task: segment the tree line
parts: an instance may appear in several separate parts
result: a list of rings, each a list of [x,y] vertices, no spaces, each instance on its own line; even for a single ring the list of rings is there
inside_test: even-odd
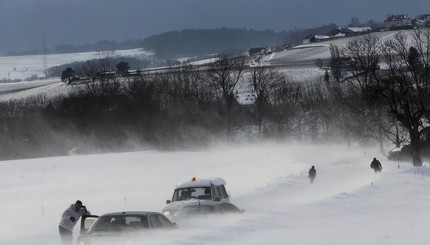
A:
[[[196,30],[190,29],[166,32],[141,39],[128,39],[123,41],[103,40],[89,44],[59,44],[45,50],[37,50],[17,52],[9,52],[5,55],[11,56],[22,55],[66,53],[89,52],[97,52],[104,53],[119,50],[141,48],[154,52],[156,57],[162,59],[171,59],[179,57],[206,57],[211,54],[228,53],[237,53],[246,51],[251,48],[258,47],[281,47],[286,45],[301,44],[304,37],[310,34],[324,34],[331,30],[338,28],[336,24],[332,23],[311,28],[297,28],[293,30],[277,32],[270,30],[258,30],[239,28],[196,29]]]
[[[119,77],[108,80],[76,86],[72,93],[55,98],[37,97],[0,103],[2,126],[0,130],[0,152],[3,159],[64,155],[70,149],[77,147],[83,152],[100,152],[152,148],[165,149],[195,147],[202,147],[218,141],[229,141],[244,140],[239,136],[251,128],[250,137],[255,139],[274,138],[281,140],[287,137],[301,139],[312,138],[317,139],[320,135],[319,128],[325,128],[327,134],[336,130],[329,120],[316,120],[308,115],[311,111],[317,112],[324,111],[324,103],[310,102],[318,98],[319,88],[312,85],[295,82],[280,71],[267,67],[255,67],[250,73],[246,65],[246,57],[234,57],[220,56],[219,60],[203,71],[196,67],[188,66],[173,69],[169,72],[154,73],[148,72],[136,77]],[[252,105],[242,105],[238,103],[237,84],[252,81],[249,85],[249,91],[255,91],[256,103]]]
[[[5,159],[42,156],[63,155],[70,149],[77,147],[83,152],[101,152],[151,148],[170,149],[203,147],[219,141],[235,142],[239,140],[292,140],[310,142],[343,142],[347,144],[371,142],[379,142],[381,150],[387,140],[398,146],[407,145],[406,152],[418,167],[422,164],[421,158],[429,156],[428,148],[429,93],[430,35],[428,30],[416,30],[408,36],[401,32],[392,40],[382,41],[374,33],[352,39],[345,47],[331,46],[330,68],[320,79],[309,81],[295,81],[285,70],[267,66],[247,67],[247,57],[222,55],[204,69],[192,66],[173,67],[167,72],[147,72],[131,77],[114,77],[109,80],[75,86],[71,94],[51,99],[39,97],[1,103],[0,154]],[[254,103],[242,104],[238,102],[239,86],[253,95]]]

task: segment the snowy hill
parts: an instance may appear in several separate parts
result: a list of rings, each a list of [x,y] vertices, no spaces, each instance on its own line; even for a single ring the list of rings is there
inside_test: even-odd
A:
[[[329,48],[331,43],[341,46],[346,44],[353,37],[346,37],[317,43],[302,45],[260,57],[261,64],[276,64],[288,62],[291,65],[283,70],[288,76],[298,81],[308,81],[321,79],[324,75],[324,71],[318,68],[315,61],[318,59],[328,59],[330,56]],[[54,96],[58,93],[68,93],[68,89],[59,79],[41,80],[37,80],[25,83],[20,82],[16,83],[0,84],[0,100],[7,100],[15,98],[20,98],[32,95]],[[11,79],[25,79],[34,75],[38,77],[44,77],[43,68],[43,55],[32,55],[30,56],[0,57],[0,79],[8,78]],[[112,53],[107,53],[101,54],[96,52],[92,52],[69,54],[63,54],[47,55],[47,59],[49,67],[80,61],[116,56],[135,57],[150,56],[152,53],[139,49],[134,49],[130,50],[118,50]],[[392,38],[398,31],[389,31],[387,32],[377,32],[376,35],[380,36],[382,41]],[[212,59],[192,62],[195,65],[201,65],[214,60]],[[249,88],[241,86],[238,91],[247,91]],[[246,98],[247,94],[241,95]],[[249,103],[244,100],[244,104]],[[408,33],[411,31],[404,31]]]
[[[58,78],[51,78],[49,79],[38,79],[30,81],[5,83],[0,83],[0,101],[6,101],[12,99],[24,98],[30,96],[45,96],[48,98],[54,97],[62,94],[66,94],[74,88],[68,87]],[[43,55],[29,55],[26,56],[0,57],[0,80],[5,79],[16,80],[14,79],[24,80],[33,76],[41,78],[45,77],[43,67]],[[129,50],[118,50],[111,52],[106,52],[102,53],[96,52],[72,53],[62,54],[52,54],[46,56],[48,64],[51,67],[75,62],[119,56],[124,57],[138,57],[138,58],[151,56],[151,53],[141,49],[133,49]]]
[[[350,41],[355,37],[346,37],[344,38],[333,39],[328,41],[307,44],[301,45],[276,53],[267,60],[273,62],[275,61],[279,62],[283,61],[286,62],[301,61],[321,59],[326,59],[330,58],[330,44],[336,45],[341,47],[346,45]],[[393,36],[400,31],[387,31],[383,32],[378,32],[372,33],[378,36],[383,41],[387,40],[393,37]],[[410,31],[405,31],[405,33],[410,33]]]
[[[18,79],[22,80],[30,78],[32,76],[45,77],[43,63],[44,55],[27,55],[25,56],[18,56],[0,57],[0,79],[8,79],[13,80]],[[151,56],[152,53],[139,49],[133,49],[129,50],[118,50],[111,52],[89,52],[77,53],[55,54],[50,54],[46,55],[46,60],[48,67],[52,67],[74,62],[85,61],[95,59],[100,59],[108,57],[124,56],[125,57],[134,57]]]

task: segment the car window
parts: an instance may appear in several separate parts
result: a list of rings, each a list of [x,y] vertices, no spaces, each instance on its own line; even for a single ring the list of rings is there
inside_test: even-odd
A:
[[[97,217],[86,217],[84,221],[83,227],[80,228],[84,230],[84,231],[88,231],[90,227],[94,224],[97,219]]]
[[[141,220],[141,225],[143,228],[148,229],[149,227],[149,223],[148,219],[150,219],[146,216],[147,217],[142,217]]]
[[[149,215],[149,221],[151,230],[152,229],[162,228],[163,226],[162,222],[160,220],[157,215]]]
[[[112,228],[111,221],[112,217],[108,216],[102,216],[97,220],[91,228],[92,231],[109,230],[107,229]]]
[[[119,231],[123,230],[142,229],[148,228],[148,223],[146,218],[147,217],[138,215],[138,216],[134,215],[130,216],[123,215],[120,215],[116,216],[110,216],[100,217],[90,230],[95,231]]]
[[[214,192],[214,196],[220,198],[221,198],[221,192],[219,186],[214,186],[213,188]]]
[[[228,198],[230,197],[228,195],[226,189],[224,185],[221,185],[220,188],[222,196],[222,198],[225,198],[223,199]]]
[[[158,217],[164,228],[165,227],[171,227],[172,225],[172,224],[169,219],[168,219],[164,216],[160,214],[157,214]]]
[[[211,188],[207,187],[202,190],[204,190],[203,194],[200,193],[198,193],[202,195],[198,195],[197,198],[201,200],[208,200],[212,199],[212,195],[211,192],[212,194]]]
[[[172,198],[172,202],[178,201],[192,199],[211,199],[211,189],[208,187],[196,187],[192,188],[188,188],[176,189]]]

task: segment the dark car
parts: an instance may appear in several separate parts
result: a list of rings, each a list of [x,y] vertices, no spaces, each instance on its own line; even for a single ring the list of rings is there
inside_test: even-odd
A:
[[[134,240],[138,240],[142,232],[159,229],[168,229],[175,228],[176,224],[172,222],[162,214],[157,212],[151,212],[136,211],[132,212],[118,212],[105,214],[99,217],[95,216],[87,216],[82,218],[81,223],[81,234],[78,240],[78,245],[99,244],[128,244]]]
[[[179,209],[177,213],[173,217],[174,221],[188,218],[205,217],[210,217],[214,215],[231,214],[239,214],[245,211],[240,209],[231,203],[209,203],[197,201],[196,202],[188,204]]]

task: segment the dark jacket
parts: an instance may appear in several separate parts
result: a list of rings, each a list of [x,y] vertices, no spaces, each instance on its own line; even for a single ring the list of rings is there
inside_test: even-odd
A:
[[[316,174],[316,171],[314,166],[312,166],[312,167],[309,171],[309,178],[315,178]]]
[[[374,158],[372,162],[371,163],[370,167],[373,169],[378,169],[378,170],[382,169],[382,165],[381,165],[380,161],[375,158]]]

